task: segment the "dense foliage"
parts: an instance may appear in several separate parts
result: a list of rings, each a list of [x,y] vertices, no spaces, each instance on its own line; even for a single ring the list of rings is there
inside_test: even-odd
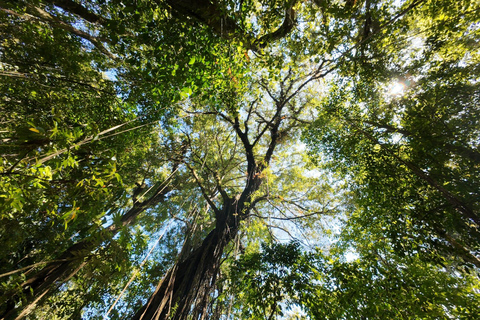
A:
[[[391,0],[234,1],[110,0],[8,0],[0,2],[0,318],[5,319],[79,318],[142,319],[474,319],[479,317],[480,223],[480,76],[480,6],[476,1]]]

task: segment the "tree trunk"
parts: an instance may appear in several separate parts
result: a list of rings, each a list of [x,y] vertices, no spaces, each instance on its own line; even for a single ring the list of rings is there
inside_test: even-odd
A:
[[[64,283],[76,274],[79,270],[85,266],[92,251],[100,244],[96,239],[99,237],[93,237],[77,242],[71,246],[61,254],[59,258],[49,263],[38,272],[29,278],[21,284],[21,293],[15,290],[3,293],[0,299],[3,308],[1,318],[2,320],[21,319],[28,315],[39,301],[54,291],[56,285]],[[146,209],[164,200],[164,196],[172,189],[165,186],[160,185],[154,195],[144,202],[136,202],[132,208],[125,213],[122,217],[120,226],[113,224],[99,232],[106,232],[110,239],[121,230],[121,226],[127,226],[133,223],[136,217]],[[23,300],[21,306],[15,307],[19,300]]]
[[[217,217],[216,228],[209,233],[198,248],[189,253],[187,257],[176,263],[166,274],[148,301],[134,316],[132,320],[164,320],[168,319],[175,320],[186,319],[188,315],[193,319],[205,319],[205,312],[208,305],[209,297],[215,284],[225,247],[237,234],[240,220],[236,212],[240,205],[235,200],[224,205],[220,219]]]
[[[134,316],[132,320],[166,320],[205,319],[210,296],[216,281],[225,248],[236,236],[241,221],[249,216],[250,211],[262,197],[254,199],[254,193],[259,190],[264,178],[263,172],[268,166],[279,139],[279,129],[283,118],[282,111],[289,99],[282,99],[282,103],[275,104],[276,112],[269,123],[270,141],[264,156],[258,165],[254,151],[254,146],[266,130],[258,136],[253,144],[249,141],[247,121],[244,122],[245,128],[242,132],[238,115],[232,119],[220,113],[218,114],[231,125],[244,146],[247,165],[247,175],[246,184],[242,192],[230,197],[217,180],[217,188],[224,201],[220,210],[206,192],[193,168],[189,168],[198,184],[206,201],[215,213],[216,223],[215,229],[210,232],[199,247],[191,252],[186,258],[182,258],[168,271],[147,302]]]
[[[19,319],[23,318],[33,310],[35,304],[37,303],[48,294],[56,283],[62,283],[66,281],[76,274],[86,263],[85,257],[92,251],[92,241],[85,240],[75,244],[70,247],[55,261],[47,264],[42,270],[25,281],[21,285],[22,293],[9,291],[3,294],[2,301],[6,304],[6,309],[1,319]],[[21,300],[22,294],[26,298],[22,301],[22,305],[16,308],[16,303]]]

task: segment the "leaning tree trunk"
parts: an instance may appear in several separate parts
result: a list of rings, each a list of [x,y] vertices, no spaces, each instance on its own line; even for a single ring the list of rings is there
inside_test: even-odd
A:
[[[201,245],[175,264],[166,274],[148,301],[134,316],[132,320],[164,320],[168,319],[175,320],[186,319],[188,315],[195,319],[204,319],[209,296],[213,289],[220,266],[223,253],[226,246],[237,235],[240,219],[237,213],[238,203],[234,201],[225,205],[220,215],[217,215],[216,228],[209,233],[203,241]]]
[[[68,248],[57,260],[49,263],[39,272],[29,278],[21,284],[22,292],[10,291],[3,294],[2,300],[2,304],[5,303],[6,309],[1,318],[6,320],[15,319],[22,319],[30,313],[38,302],[52,291],[53,286],[57,283],[62,283],[66,281],[76,274],[87,262],[85,258],[85,251],[89,253],[93,243],[86,240],[77,243]],[[16,304],[22,300],[21,306],[16,307]]]
[[[90,237],[90,238],[82,240],[72,245],[60,255],[58,259],[47,263],[41,270],[30,277],[21,284],[21,292],[13,290],[3,293],[0,299],[0,304],[2,305],[3,313],[0,317],[1,320],[5,320],[22,319],[32,312],[36,304],[54,291],[57,286],[67,281],[88,263],[88,258],[91,253],[99,244],[98,237]],[[99,238],[111,238],[120,231],[122,226],[126,226],[132,224],[137,216],[148,208],[164,200],[165,195],[172,189],[160,185],[154,195],[142,202],[136,202],[133,207],[124,214],[121,219],[121,226],[115,225],[112,225],[99,232],[106,233],[106,237]],[[19,301],[22,301],[21,305],[17,306]]]

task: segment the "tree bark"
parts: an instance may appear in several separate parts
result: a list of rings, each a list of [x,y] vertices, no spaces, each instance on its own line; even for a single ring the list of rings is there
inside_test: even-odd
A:
[[[221,262],[222,255],[227,244],[234,238],[238,231],[238,221],[232,225],[221,228],[217,227],[209,233],[207,237],[202,242],[201,246],[194,250],[183,260],[174,265],[167,273],[163,279],[158,285],[147,304],[142,307],[134,316],[132,320],[138,320],[155,319],[162,320],[170,319],[175,320],[186,319],[188,315],[193,315],[193,319],[204,318],[209,296],[214,286]]]
[[[257,51],[270,43],[278,40],[288,35],[293,29],[296,23],[296,15],[293,8],[298,0],[291,0],[286,3],[285,14],[284,20],[281,26],[274,31],[266,34],[257,39],[255,39],[239,26],[236,20],[226,14],[226,8],[221,7],[217,1],[203,0],[166,0],[167,4],[174,10],[182,15],[190,17],[206,25],[210,28],[217,34],[224,38],[229,39],[236,38],[246,43],[247,49]]]

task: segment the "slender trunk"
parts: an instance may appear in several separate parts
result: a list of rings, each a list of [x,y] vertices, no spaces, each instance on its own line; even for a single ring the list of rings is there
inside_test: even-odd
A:
[[[88,258],[100,243],[97,239],[106,237],[92,237],[78,242],[74,244],[64,251],[59,258],[47,264],[38,272],[30,277],[21,284],[21,293],[17,291],[11,291],[3,293],[0,302],[4,306],[1,318],[6,320],[23,318],[27,315],[34,309],[34,305],[53,292],[52,288],[67,281],[77,273],[88,262]],[[133,207],[124,214],[121,219],[122,225],[112,225],[99,232],[98,234],[104,233],[108,234],[106,238],[111,238],[120,231],[122,226],[126,226],[132,224],[138,215],[148,208],[164,200],[164,196],[172,189],[165,186],[159,185],[154,195],[144,202],[136,202]],[[19,300],[23,300],[21,306],[16,306]]]
[[[471,251],[463,245],[439,226],[435,225],[434,226],[434,230],[450,244],[455,250],[458,256],[460,257],[466,262],[470,263],[474,265],[478,268],[480,269],[480,260],[478,257],[471,253]]]

